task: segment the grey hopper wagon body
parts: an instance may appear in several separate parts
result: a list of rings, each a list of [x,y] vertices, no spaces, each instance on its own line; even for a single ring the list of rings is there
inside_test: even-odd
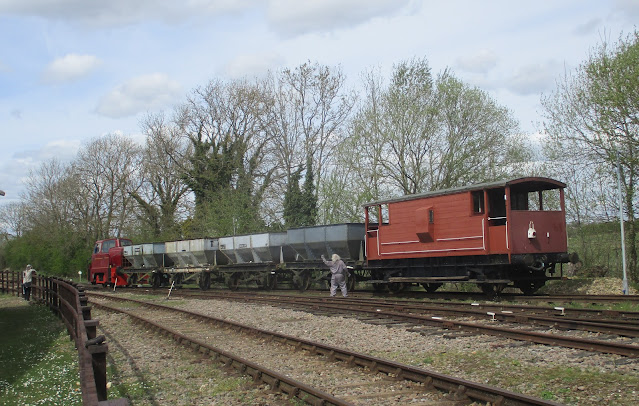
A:
[[[321,255],[324,255],[328,260],[333,254],[337,254],[344,260],[352,260],[354,261],[363,260],[364,248],[364,224],[360,223],[346,223],[340,224],[327,225],[289,229],[287,232],[288,243],[296,252],[298,261],[306,260],[311,261],[321,260]]]
[[[167,242],[166,249],[167,256],[173,260],[176,266],[185,267],[197,267],[228,264],[228,260],[219,252],[219,242],[217,238],[205,238],[201,239],[197,239]]]
[[[230,263],[242,264],[251,263],[276,263],[292,261],[295,257],[294,252],[287,244],[287,236],[286,232],[271,232],[238,236],[220,237],[219,242],[220,250],[226,255]]]

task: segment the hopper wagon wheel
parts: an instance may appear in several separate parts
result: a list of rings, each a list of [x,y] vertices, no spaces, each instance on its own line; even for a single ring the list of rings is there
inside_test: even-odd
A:
[[[442,286],[442,283],[421,283],[422,287],[426,290],[427,293],[431,293],[435,292],[438,288]]]
[[[351,271],[351,276],[347,278],[346,283],[348,292],[353,291],[355,290],[356,278],[355,274],[352,272]]]
[[[275,273],[269,272],[264,276],[263,283],[263,288],[266,290],[272,290],[276,289],[277,285],[277,274]]]
[[[232,290],[237,290],[239,287],[240,280],[240,276],[238,273],[234,273],[229,276],[227,283],[227,286]]]
[[[176,273],[175,275],[174,273],[171,279],[171,282],[174,282],[175,286],[181,286],[183,282],[184,276],[184,275],[180,273]]]
[[[134,273],[133,273],[129,275],[127,279],[127,286],[131,287],[136,285],[138,281],[138,274]]]
[[[162,274],[160,273],[153,273],[151,280],[151,282],[152,288],[156,289],[161,287],[162,283]]]
[[[303,271],[294,275],[293,281],[295,288],[302,292],[306,291],[310,286],[311,280],[311,276],[309,271]]]
[[[207,290],[210,288],[211,282],[211,276],[210,272],[201,272],[199,276],[198,284],[201,290]]]

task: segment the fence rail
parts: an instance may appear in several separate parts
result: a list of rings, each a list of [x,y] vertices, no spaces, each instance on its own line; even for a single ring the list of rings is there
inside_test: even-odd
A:
[[[83,406],[129,406],[129,400],[124,398],[107,400],[106,358],[108,350],[104,335],[97,336],[98,320],[91,319],[91,310],[83,287],[71,282],[55,277],[45,277],[33,276],[31,297],[38,303],[47,305],[64,323],[71,338],[75,343],[78,354]],[[23,296],[21,272],[11,271],[0,271],[0,292]]]

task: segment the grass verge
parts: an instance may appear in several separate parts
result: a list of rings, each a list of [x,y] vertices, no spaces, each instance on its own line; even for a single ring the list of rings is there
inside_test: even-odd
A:
[[[77,353],[63,323],[45,307],[29,304],[19,297],[0,294],[0,405],[53,405],[70,406],[82,404],[77,361]]]

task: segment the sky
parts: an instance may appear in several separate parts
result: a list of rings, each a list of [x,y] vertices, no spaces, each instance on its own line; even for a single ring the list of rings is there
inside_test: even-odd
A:
[[[615,42],[635,30],[639,21],[639,0],[423,0],[120,0],[98,1],[76,0],[0,0],[0,187],[7,195],[0,198],[0,205],[20,201],[29,172],[53,157],[68,163],[83,145],[95,138],[116,132],[142,141],[140,122],[148,113],[170,112],[196,88],[216,79],[259,78],[268,72],[314,62],[341,69],[354,89],[361,87],[361,74],[368,70],[379,69],[388,79],[395,64],[415,58],[426,58],[435,75],[448,67],[460,79],[487,92],[497,103],[510,109],[525,134],[534,138],[541,128],[541,95],[549,95],[562,75],[577,68],[601,41]]]

